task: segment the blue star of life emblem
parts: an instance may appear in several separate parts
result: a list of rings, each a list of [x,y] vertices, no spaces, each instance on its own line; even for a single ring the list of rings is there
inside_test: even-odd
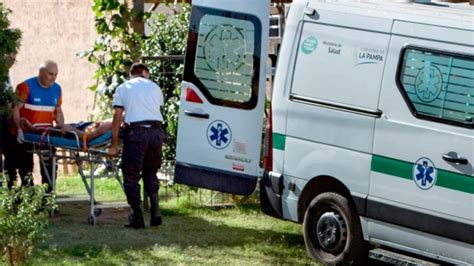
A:
[[[414,164],[413,173],[413,179],[416,184],[420,189],[427,190],[433,187],[436,182],[437,175],[437,171],[436,168],[431,160],[427,158],[421,158],[417,160],[418,161]]]
[[[208,127],[207,134],[209,143],[216,149],[223,149],[227,147],[230,143],[232,138],[232,134],[230,128],[225,122],[220,120],[216,120],[211,123]]]
[[[416,77],[415,83],[416,93],[417,97],[423,102],[427,103],[432,102],[436,100],[440,94],[443,88],[443,75],[441,71],[438,67],[432,66],[428,66],[430,67],[425,67],[421,69],[418,73]]]

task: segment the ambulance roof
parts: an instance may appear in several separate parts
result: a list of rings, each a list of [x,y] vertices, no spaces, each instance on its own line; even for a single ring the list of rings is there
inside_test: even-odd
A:
[[[310,3],[310,6],[318,6],[325,9],[338,12],[355,14],[411,22],[428,24],[449,27],[459,28],[467,30],[474,30],[474,7],[468,3],[457,3],[435,2],[431,5],[403,1],[378,1],[364,0],[360,1],[350,0],[297,0],[294,2],[299,2]]]

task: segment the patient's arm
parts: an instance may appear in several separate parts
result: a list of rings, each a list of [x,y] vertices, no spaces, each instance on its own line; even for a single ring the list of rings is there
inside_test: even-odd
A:
[[[108,131],[112,130],[112,122],[110,121],[106,121],[102,122],[94,123],[95,124],[90,126],[86,129],[86,133],[88,131],[89,127],[93,127],[92,128],[87,134],[87,141],[89,141],[98,137],[104,134]]]
[[[104,134],[108,131],[112,130],[112,121],[105,121],[101,122],[95,122],[88,126],[84,131],[80,130],[73,126],[69,124],[64,124],[62,128],[65,132],[75,132],[79,138],[84,140],[84,137],[87,142],[92,140]],[[32,132],[43,132],[45,128],[38,128],[33,125],[26,119],[22,117],[21,122],[22,127],[27,129]]]
[[[39,130],[33,125],[32,125],[30,121],[25,118],[20,118],[20,122],[21,128],[27,129],[29,131],[34,132]]]
[[[40,133],[44,132],[46,128],[50,128],[48,127],[38,127],[34,125],[28,120],[25,118],[21,118],[21,126],[31,132],[40,132]],[[83,133],[83,132],[74,127],[69,124],[65,124],[64,126],[63,124],[63,129],[67,132],[76,132],[80,137]],[[53,127],[54,128],[60,129],[61,128]]]

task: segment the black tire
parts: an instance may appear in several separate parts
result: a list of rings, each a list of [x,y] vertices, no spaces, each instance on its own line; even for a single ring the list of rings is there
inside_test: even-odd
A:
[[[306,211],[303,224],[304,232],[304,238],[308,254],[316,260],[333,265],[363,265],[367,262],[368,252],[368,245],[364,240],[358,215],[351,209],[351,205],[347,198],[335,192],[326,192],[319,195],[312,200]]]

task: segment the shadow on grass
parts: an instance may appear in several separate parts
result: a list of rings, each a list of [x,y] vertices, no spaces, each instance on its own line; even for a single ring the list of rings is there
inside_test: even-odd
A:
[[[117,209],[104,209],[96,226],[89,225],[87,221],[89,206],[88,202],[77,202],[60,204],[61,216],[52,220],[47,232],[51,236],[46,242],[38,246],[33,256],[44,258],[47,262],[49,257],[68,257],[69,262],[74,261],[102,262],[107,261],[107,256],[112,256],[115,261],[131,263],[141,260],[134,260],[133,256],[154,256],[152,251],[156,248],[174,250],[182,252],[191,249],[193,253],[203,251],[210,252],[225,249],[231,253],[234,248],[247,248],[252,250],[251,254],[234,254],[234,256],[255,256],[255,252],[263,255],[268,263],[302,263],[298,261],[294,261],[290,258],[295,256],[295,250],[301,253],[297,257],[304,253],[304,242],[302,234],[284,232],[269,229],[255,228],[248,228],[250,225],[236,226],[229,226],[219,218],[210,222],[200,217],[193,212],[184,214],[172,208],[163,210],[163,225],[157,228],[148,227],[148,216],[145,217],[147,226],[146,230],[137,230],[124,228],[129,212],[129,208]],[[164,256],[155,256],[152,262],[161,263],[176,263],[176,259],[169,259]],[[254,207],[244,207],[244,212],[251,212]],[[252,257],[244,261],[252,261]],[[236,209],[235,214],[240,214]]]

